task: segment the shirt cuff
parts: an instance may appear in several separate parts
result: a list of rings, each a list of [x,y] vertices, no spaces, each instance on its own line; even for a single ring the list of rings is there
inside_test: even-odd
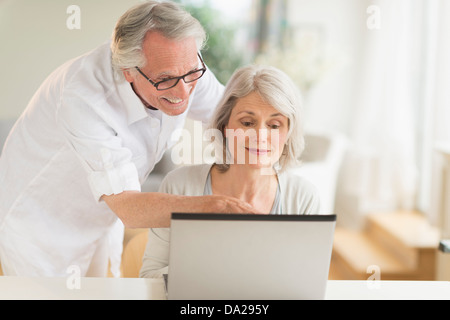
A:
[[[119,194],[125,191],[141,191],[137,169],[133,163],[127,163],[118,167],[109,168],[105,171],[95,171],[90,174],[88,179],[91,189],[96,201],[99,201],[102,196],[105,195]]]

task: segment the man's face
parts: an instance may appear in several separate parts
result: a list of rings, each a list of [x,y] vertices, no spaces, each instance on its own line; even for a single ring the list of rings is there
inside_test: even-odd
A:
[[[140,69],[149,79],[156,83],[170,78],[182,76],[190,72],[201,68],[202,66],[197,54],[197,46],[194,38],[188,38],[180,41],[170,40],[162,36],[159,32],[147,32],[143,45],[143,53],[146,58],[147,64]],[[140,98],[147,104],[171,116],[179,115],[185,112],[188,106],[190,95],[193,91],[198,81],[186,83],[181,79],[175,87],[163,91],[159,91],[142,75],[137,72],[132,74],[130,71],[124,71],[125,78],[128,82],[133,83],[133,88]]]

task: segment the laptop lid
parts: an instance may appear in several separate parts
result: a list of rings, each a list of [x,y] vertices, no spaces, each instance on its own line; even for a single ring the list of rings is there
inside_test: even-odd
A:
[[[173,213],[171,222],[168,287],[168,299],[216,299],[220,300],[245,299],[324,299],[331,256],[336,217],[335,215],[267,215],[233,214],[205,214]]]

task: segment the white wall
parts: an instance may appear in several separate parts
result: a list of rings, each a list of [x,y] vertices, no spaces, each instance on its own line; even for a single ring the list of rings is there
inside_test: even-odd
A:
[[[75,1],[67,0],[5,0],[0,2],[0,37],[1,41],[0,60],[0,118],[17,118],[22,112],[35,91],[46,77],[57,67],[66,61],[90,50],[109,39],[118,17],[139,0],[98,0],[94,1],[82,0]],[[294,25],[302,26],[310,24],[322,27],[327,50],[333,59],[337,59],[339,64],[335,69],[331,70],[312,91],[308,98],[308,126],[325,128],[346,132],[348,125],[348,116],[354,107],[354,93],[359,65],[361,33],[365,26],[366,12],[366,1],[353,0],[330,1],[326,0],[294,0],[289,3],[289,21]],[[65,23],[72,16],[66,12],[68,7],[73,4],[79,5],[81,12],[80,29],[69,30]]]
[[[306,103],[306,116],[305,125],[314,129],[336,131],[347,133],[350,129],[351,116],[354,111],[361,68],[361,60],[364,47],[364,35],[367,29],[366,25],[368,1],[354,0],[341,0],[337,1],[323,0],[290,0],[288,10],[288,20],[291,25],[298,28],[319,28],[323,41],[325,57],[332,62],[333,66],[316,85],[308,95]]]
[[[72,1],[62,0],[0,0],[0,97],[0,119],[17,118],[25,108],[29,100],[45,78],[57,67],[66,61],[93,49],[110,38],[117,19],[130,7],[138,3],[138,0],[97,0],[93,1],[83,0]],[[69,30],[65,22],[71,19],[72,14],[67,12],[67,8],[75,3],[80,9],[80,29]]]

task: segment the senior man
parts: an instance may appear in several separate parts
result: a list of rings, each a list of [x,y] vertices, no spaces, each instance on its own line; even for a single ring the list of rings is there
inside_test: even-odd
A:
[[[249,205],[236,199],[219,196],[193,197],[141,192],[141,186],[165,151],[176,142],[171,137],[172,132],[183,127],[186,117],[207,122],[223,92],[223,87],[205,65],[200,54],[205,41],[205,33],[199,22],[175,3],[150,1],[128,10],[118,21],[111,41],[84,55],[66,63],[53,72],[43,83],[10,133],[0,159],[0,259],[5,275],[50,276],[67,276],[68,270],[78,270],[81,276],[106,276],[109,259],[113,274],[118,275],[124,225],[130,227],[169,227],[171,212],[255,212]]]

